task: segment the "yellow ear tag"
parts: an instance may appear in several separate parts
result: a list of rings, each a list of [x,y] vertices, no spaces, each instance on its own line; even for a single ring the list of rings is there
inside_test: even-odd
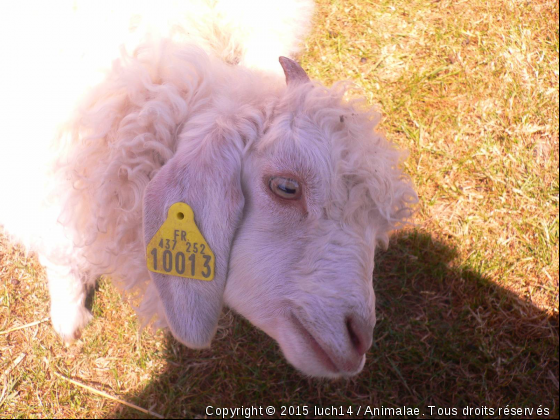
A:
[[[148,244],[146,252],[148,269],[153,272],[170,275],[209,281],[214,279],[215,256],[196,225],[194,219],[194,214],[190,206],[181,202],[174,204],[169,208],[167,218]]]

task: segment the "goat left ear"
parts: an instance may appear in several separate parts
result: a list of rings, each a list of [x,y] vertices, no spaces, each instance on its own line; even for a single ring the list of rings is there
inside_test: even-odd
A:
[[[223,294],[226,282],[230,249],[236,229],[241,219],[244,203],[240,181],[241,159],[239,152],[228,139],[214,137],[224,137],[223,132],[216,130],[203,139],[196,150],[177,152],[148,184],[144,197],[144,213],[143,217],[145,246],[166,220],[170,206],[178,202],[184,202],[193,209],[195,223],[213,252],[215,257],[214,280],[206,281],[150,272],[164,307],[167,323],[173,335],[181,342],[190,348],[201,348],[208,347],[215,333],[223,302]]]

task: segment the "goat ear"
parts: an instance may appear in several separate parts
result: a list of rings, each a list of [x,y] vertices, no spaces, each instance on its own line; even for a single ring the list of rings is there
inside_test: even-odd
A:
[[[286,79],[286,84],[290,85],[309,82],[310,80],[304,69],[295,61],[290,59],[286,57],[279,57],[279,61],[283,69]]]
[[[227,276],[229,255],[232,241],[238,224],[241,219],[244,201],[240,183],[241,154],[222,139],[204,139],[203,146],[194,151],[178,151],[148,184],[144,197],[144,238],[146,246],[166,220],[169,207],[178,202],[187,203],[193,210],[195,223],[215,255],[214,280],[206,281],[150,272],[162,302],[168,326],[176,339],[191,348],[201,348],[208,347],[215,333],[223,302],[223,294]]]

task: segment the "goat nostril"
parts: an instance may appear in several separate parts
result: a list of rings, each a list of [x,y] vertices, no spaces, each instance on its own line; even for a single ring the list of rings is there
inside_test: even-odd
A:
[[[356,333],[351,319],[347,319],[346,324],[350,339],[351,342],[353,346],[361,356],[364,354],[363,350],[363,346],[359,337]]]
[[[354,348],[358,353],[361,356],[365,354],[371,345],[372,340],[371,337],[371,332],[367,331],[367,327],[362,323],[358,322],[350,316],[346,321],[346,325],[350,340]]]

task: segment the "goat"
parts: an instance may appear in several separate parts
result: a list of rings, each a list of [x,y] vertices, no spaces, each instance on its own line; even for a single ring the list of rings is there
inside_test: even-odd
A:
[[[278,65],[286,77],[258,68],[240,59],[225,59],[218,49],[196,42],[160,39],[143,41],[115,62],[103,81],[95,86],[57,137],[48,185],[49,194],[43,209],[50,219],[39,227],[46,234],[33,240],[48,276],[53,326],[65,341],[73,341],[92,316],[84,306],[86,292],[101,275],[108,275],[120,288],[142,298],[137,312],[144,321],[168,328],[176,339],[193,349],[210,346],[224,303],[277,341],[288,361],[304,374],[323,378],[356,375],[363,368],[376,320],[372,276],[376,246],[388,243],[389,233],[407,221],[416,198],[412,184],[400,167],[402,154],[375,129],[380,115],[364,106],[364,100],[346,98],[349,84],[340,82],[329,88],[310,80],[300,64],[282,56]],[[168,267],[175,261],[181,269],[160,271],[148,246],[174,216],[194,224],[212,264],[206,266],[207,282],[194,275],[198,252],[169,253]],[[196,246],[192,239],[180,238],[178,246]],[[191,275],[180,275],[188,265]],[[170,245],[160,242],[162,253]]]

